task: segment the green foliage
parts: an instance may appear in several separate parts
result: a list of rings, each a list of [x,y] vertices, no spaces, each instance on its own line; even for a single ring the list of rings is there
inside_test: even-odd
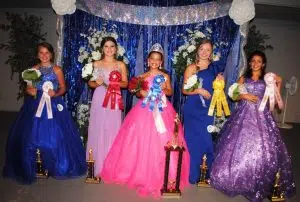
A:
[[[5,63],[10,65],[11,71],[11,80],[16,72],[18,75],[18,82],[19,86],[18,99],[23,96],[25,86],[21,74],[23,70],[27,69],[33,65],[37,63],[36,56],[37,52],[36,48],[38,43],[45,40],[46,33],[42,33],[41,29],[43,25],[42,18],[33,15],[29,15],[28,16],[26,12],[23,16],[20,14],[16,14],[6,13],[6,18],[9,24],[0,24],[0,30],[4,31],[9,33],[9,38],[8,42],[0,44],[0,49],[9,51],[10,53]]]
[[[256,25],[252,24],[249,28],[247,39],[247,42],[244,48],[245,52],[247,56],[252,52],[256,50],[261,50],[259,51],[265,52],[265,50],[273,50],[273,46],[268,44],[266,44],[266,40],[270,39],[270,36],[267,34],[262,34],[258,29],[257,31]]]

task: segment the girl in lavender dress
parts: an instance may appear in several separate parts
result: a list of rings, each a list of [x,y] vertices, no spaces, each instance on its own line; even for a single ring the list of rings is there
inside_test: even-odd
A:
[[[113,109],[110,108],[110,103],[108,103],[107,108],[103,107],[103,101],[106,94],[106,90],[105,84],[109,84],[109,76],[112,71],[116,70],[121,73],[121,80],[119,84],[120,88],[126,88],[128,83],[127,76],[127,70],[125,65],[123,62],[116,60],[117,46],[116,40],[112,37],[104,37],[101,43],[102,59],[94,62],[93,64],[94,68],[93,76],[97,79],[94,81],[89,81],[89,86],[95,89],[92,100],[90,115],[88,133],[87,150],[86,154],[88,159],[89,149],[92,149],[95,162],[95,176],[99,176],[102,169],[103,162],[116,136],[121,125],[121,110],[117,108]]]
[[[266,60],[265,54],[257,50],[249,58],[249,66],[244,76],[239,79],[238,83],[246,88],[247,94],[240,94],[238,98],[239,102],[235,111],[225,124],[221,131],[221,135],[216,150],[216,157],[211,169],[211,182],[212,186],[230,196],[243,195],[251,201],[261,201],[271,194],[272,189],[274,182],[276,173],[280,170],[280,176],[281,187],[287,196],[291,196],[295,191],[295,185],[292,178],[291,165],[291,161],[282,138],[270,111],[267,107],[262,111],[258,110],[265,91],[266,85],[263,79],[265,74]],[[276,76],[275,80],[280,92],[281,82],[281,78]]]

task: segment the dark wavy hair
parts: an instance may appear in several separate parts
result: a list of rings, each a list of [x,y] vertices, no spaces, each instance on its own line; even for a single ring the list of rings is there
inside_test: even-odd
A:
[[[104,37],[101,42],[100,47],[102,54],[101,55],[101,59],[105,58],[104,57],[103,50],[104,44],[108,41],[110,41],[114,43],[116,47],[117,50],[118,48],[118,47],[116,39],[114,37],[108,36],[109,37]]]
[[[37,47],[37,56],[39,51],[39,50],[41,47],[45,48],[51,53],[51,57],[50,62],[53,63],[54,63],[55,55],[54,49],[52,45],[50,43],[46,42],[42,42],[38,44]],[[37,63],[40,63],[41,62],[38,58],[37,61]]]
[[[265,73],[267,62],[266,56],[265,55],[262,51],[256,50],[257,51],[253,51],[249,56],[247,62],[248,62],[246,71],[245,72],[243,75],[245,78],[251,78],[252,76],[252,70],[250,64],[250,63],[254,56],[258,56],[262,58],[262,61],[264,65],[261,71],[261,74],[259,78],[261,80],[263,80]]]

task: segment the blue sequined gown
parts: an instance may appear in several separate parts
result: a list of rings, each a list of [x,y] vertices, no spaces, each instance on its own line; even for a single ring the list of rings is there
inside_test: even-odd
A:
[[[200,176],[200,165],[202,162],[202,158],[205,153],[207,156],[207,162],[210,169],[213,159],[213,151],[214,151],[212,138],[211,134],[207,130],[207,126],[213,124],[214,116],[208,116],[208,110],[211,100],[205,100],[206,107],[203,106],[198,94],[196,95],[191,95],[187,96],[187,99],[185,104],[183,113],[184,117],[184,131],[185,137],[190,155],[190,167],[189,182],[193,184],[198,183]],[[201,78],[203,79],[203,88],[207,90],[211,95],[213,94],[212,83],[218,74],[224,70],[224,64],[220,62],[214,62],[209,65],[207,69],[200,71],[198,71],[197,75],[198,79]],[[207,177],[209,177],[209,173],[208,171]]]
[[[36,111],[42,95],[42,86],[45,81],[52,81],[55,91],[58,86],[57,78],[52,67],[41,67],[40,70],[42,74],[42,80],[37,86],[38,91],[36,99],[30,96],[26,96],[22,107],[12,127],[7,141],[6,150],[6,158],[2,176],[11,178],[26,184],[34,182],[36,170],[36,148],[40,149],[42,161],[45,169],[48,169],[49,175],[58,179],[62,179],[84,175],[86,170],[85,152],[79,134],[78,130],[69,113],[61,96],[51,98],[51,102],[53,114],[53,119],[48,119],[47,114],[46,107],[44,107],[40,118],[36,117]]]
[[[212,186],[230,196],[243,195],[252,201],[261,201],[270,194],[273,186],[276,172],[280,169],[281,175],[281,185],[287,196],[291,196],[295,191],[295,185],[293,181],[291,167],[291,161],[284,143],[280,135],[280,132],[267,106],[263,112],[257,111],[263,97],[266,83],[262,80],[255,81],[250,79],[245,79],[245,85],[248,93],[254,94],[259,97],[259,103],[254,103],[244,100],[239,101],[237,108],[224,125],[220,133],[220,138],[216,150],[216,156],[212,166],[211,177],[211,182]]]

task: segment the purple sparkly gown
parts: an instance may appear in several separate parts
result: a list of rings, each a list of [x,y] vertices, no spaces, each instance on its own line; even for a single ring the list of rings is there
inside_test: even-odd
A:
[[[225,124],[221,131],[221,135],[216,150],[216,157],[212,166],[211,173],[211,182],[212,186],[230,196],[242,195],[252,201],[260,201],[269,196],[273,186],[276,173],[279,169],[281,173],[281,186],[284,190],[286,195],[291,197],[295,192],[295,184],[293,180],[291,169],[291,161],[284,143],[271,113],[266,107],[263,112],[257,111],[265,89],[265,83],[261,80],[256,81],[249,79],[245,79],[245,85],[248,93],[254,94],[260,98],[257,104],[244,100],[240,101],[235,111]]]

